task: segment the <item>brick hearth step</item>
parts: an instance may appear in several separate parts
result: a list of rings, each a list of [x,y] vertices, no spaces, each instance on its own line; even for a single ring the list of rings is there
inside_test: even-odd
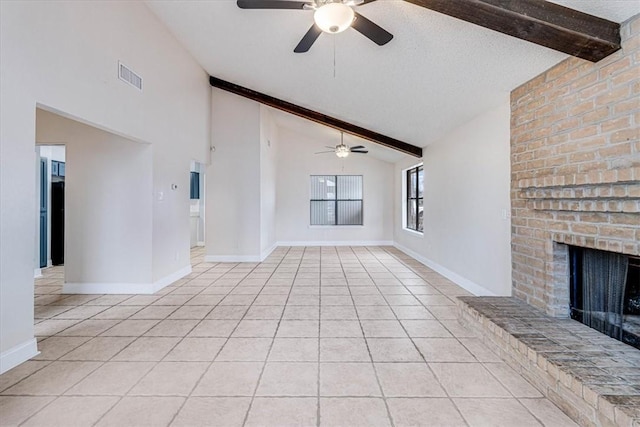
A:
[[[579,424],[585,426],[611,426],[640,427],[640,350],[613,339],[572,319],[551,317],[515,297],[458,297],[459,319],[464,325],[480,333],[488,344],[512,367],[526,378],[548,398],[554,402]]]

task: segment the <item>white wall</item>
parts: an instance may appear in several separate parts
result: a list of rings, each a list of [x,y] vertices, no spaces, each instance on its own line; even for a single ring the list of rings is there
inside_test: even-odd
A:
[[[73,121],[43,110],[38,109],[36,116],[36,139],[37,143],[65,142],[66,149],[65,208],[65,288],[94,288],[98,286],[107,293],[109,285],[150,284],[152,280],[152,225],[149,219],[152,215],[152,152],[150,144],[138,143],[110,133]],[[127,291],[122,286],[117,292]]]
[[[261,247],[261,192],[260,104],[218,89],[213,89],[212,104],[212,144],[215,148],[211,155],[211,163],[206,172],[206,254],[207,261],[254,261],[260,259]]]
[[[261,226],[260,230],[261,236],[260,249],[262,258],[266,257],[276,245],[277,185],[278,139],[278,129],[267,107],[260,106],[260,185],[261,189],[260,194],[260,216]]]
[[[316,156],[314,152],[323,150],[327,142],[323,138],[310,136],[277,125],[269,109],[255,102],[214,88],[212,100],[212,144],[215,148],[206,175],[206,261],[258,261],[264,259],[277,244],[391,244],[393,237],[393,191],[394,165],[367,155],[353,155],[342,161],[333,155]],[[313,174],[348,174],[363,175],[364,226],[313,227],[309,226],[309,177]]]
[[[510,221],[502,215],[510,211],[510,104],[506,99],[502,106],[485,113],[426,148],[424,154],[424,237],[402,229],[402,170],[416,163],[415,159],[398,162],[395,169],[395,221],[394,240],[399,247],[464,287],[477,294],[511,295],[511,272]]]
[[[207,160],[210,129],[210,91],[206,73],[142,2],[101,2],[45,1],[9,2],[1,1],[0,6],[0,139],[0,203],[2,210],[0,221],[0,373],[36,353],[33,335],[33,267],[35,260],[35,205],[36,201],[35,164],[35,113],[38,106],[132,139],[153,144],[153,185],[154,197],[152,222],[153,244],[152,281],[167,281],[184,272],[189,263],[189,160],[195,159],[203,162]],[[116,78],[118,59],[144,77],[144,91],[140,92]],[[169,190],[172,183],[179,185],[176,191]],[[160,192],[165,193],[164,201],[157,200]]]
[[[278,134],[278,154],[276,235],[278,241],[284,244],[332,244],[366,243],[373,244],[390,243],[393,239],[393,221],[394,165],[374,158],[370,155],[359,155],[353,154],[342,161],[332,153],[315,155],[315,152],[326,150],[325,145],[331,145],[325,139],[319,139],[281,127]],[[363,226],[310,226],[310,175],[325,175],[363,175]]]

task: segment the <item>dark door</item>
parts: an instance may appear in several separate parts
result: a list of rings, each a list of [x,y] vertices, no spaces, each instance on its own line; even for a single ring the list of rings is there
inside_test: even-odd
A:
[[[65,203],[64,198],[65,200],[65,184],[63,180],[58,182],[52,182],[51,193],[51,257],[53,265],[60,265],[64,264],[64,221],[65,215],[64,211]]]
[[[39,267],[43,268],[47,266],[47,200],[48,187],[47,185],[48,179],[47,158],[40,158],[40,199],[39,204],[40,208],[39,223],[40,221],[39,230],[40,237],[39,258]]]

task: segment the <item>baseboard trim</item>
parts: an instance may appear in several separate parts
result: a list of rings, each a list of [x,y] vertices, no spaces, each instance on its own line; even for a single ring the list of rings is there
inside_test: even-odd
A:
[[[94,283],[89,282],[69,283],[64,283],[62,291],[63,294],[153,294],[158,291],[176,281],[190,274],[192,270],[191,265],[187,265],[179,270],[153,283],[128,283],[116,282],[106,283],[102,282]]]
[[[65,284],[64,282],[62,292],[64,294],[153,294],[153,284],[147,283],[133,283],[111,282],[70,282]]]
[[[278,243],[276,242],[270,247],[262,251],[260,258],[260,262],[264,261],[278,246]]]
[[[192,265],[190,264],[160,279],[152,284],[152,294],[175,282],[192,273]]]
[[[39,354],[37,347],[37,340],[33,338],[29,340],[1,353],[0,354],[0,374],[4,373],[24,362]]]
[[[277,243],[277,246],[294,246],[292,247],[301,246],[393,246],[394,242],[392,241],[282,241]]]
[[[397,249],[415,259],[424,265],[440,274],[474,295],[479,296],[498,296],[497,294],[470,280],[456,273],[437,263],[426,258],[414,251],[399,244],[394,242],[393,246]]]
[[[262,260],[260,255],[206,255],[204,259],[206,263],[207,262],[235,263],[242,262],[261,262]]]
[[[240,263],[243,262],[253,263],[262,262],[278,247],[278,243],[277,243],[268,248],[262,251],[260,255],[206,255],[204,260],[207,262]]]
[[[39,278],[43,277],[42,273],[42,269],[40,268],[35,268],[34,271],[34,278]]]

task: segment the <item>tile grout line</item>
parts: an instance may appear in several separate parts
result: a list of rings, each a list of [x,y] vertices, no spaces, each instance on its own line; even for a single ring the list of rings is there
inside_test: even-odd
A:
[[[190,391],[188,395],[183,403],[173,416],[169,424],[173,423],[186,403],[211,367],[236,330],[251,308],[252,304],[249,304],[243,315],[240,319],[228,319],[231,320],[238,320],[238,322],[225,339],[224,343],[218,350],[206,369],[203,372]],[[247,274],[238,281],[239,282],[228,291],[225,295],[208,313],[198,324],[198,325],[210,315],[216,307],[233,307],[235,306],[220,305],[221,302],[234,292],[251,273],[261,264],[257,263],[251,270],[251,272]],[[212,282],[212,287],[214,282],[221,279],[235,268],[242,265],[242,263],[235,263],[234,266]],[[255,296],[252,302],[253,303],[266,284],[267,279],[261,288],[261,289]],[[197,325],[188,332],[191,333]],[[219,266],[221,263],[217,263]],[[203,290],[199,295],[205,290]]]
[[[507,399],[514,399],[518,401],[518,403],[538,421],[538,417],[529,410],[526,406],[521,404],[518,397],[490,370],[485,367],[487,362],[483,362],[463,343],[460,340],[455,334],[452,334],[455,339],[469,352],[476,361],[477,362],[439,362],[442,363],[479,363],[489,374],[493,378],[512,396]],[[453,400],[453,397],[449,396],[448,391],[444,388],[440,382],[439,378],[434,374],[429,363],[425,361],[428,367],[442,388],[450,399],[451,399],[454,406],[466,422],[466,419],[460,411],[458,407]],[[400,261],[404,265],[411,270],[416,274],[421,277],[419,273],[414,270],[414,269],[392,254],[389,254]],[[456,398],[469,399],[476,398],[478,397],[458,397]],[[407,288],[407,291],[411,293],[415,298],[415,296],[411,290]],[[423,302],[418,299],[419,302],[424,306]],[[400,322],[403,328],[404,330],[404,325]],[[503,361],[496,363],[505,363]],[[402,284],[406,289],[406,285]],[[527,380],[523,378],[529,384],[530,384]],[[443,325],[445,328],[447,327]]]
[[[172,351],[182,340],[179,340],[168,351],[163,358],[158,361],[149,361],[154,363],[150,370],[138,379],[124,394],[119,396],[115,403],[106,411],[99,417],[93,425],[97,425],[106,415],[110,413],[113,408],[123,400],[127,396],[131,397],[128,393],[132,390],[152,371],[161,363],[162,359]],[[153,327],[148,330],[142,335],[139,336],[135,339],[128,345],[115,354],[110,360],[115,357],[127,348],[134,342],[138,339],[144,336],[147,332],[155,327],[155,325]],[[186,397],[178,409],[178,411],[180,410],[186,401]],[[163,319],[156,324],[156,325],[163,321],[167,319],[170,315]],[[158,299],[160,299],[167,295],[171,294],[171,292],[169,292]],[[180,308],[176,308],[172,313],[178,310]],[[149,307],[153,305],[151,304],[146,306]],[[188,283],[191,279],[184,283]],[[179,285],[182,286],[183,284]]]
[[[373,370],[383,403],[384,403],[388,419],[392,427],[395,425],[387,399],[386,395],[380,381],[379,374],[376,368],[366,336],[352,293],[345,273],[345,278],[356,316],[367,350],[370,360],[371,366]],[[349,249],[363,267],[375,287],[375,283],[362,263],[356,252],[355,252],[351,246]],[[344,275],[344,266],[340,257],[340,264]]]
[[[98,336],[68,336],[70,338],[89,338],[88,340],[82,343],[76,347],[69,350],[62,354],[56,359],[29,359],[36,362],[46,362],[42,367],[38,369],[14,383],[6,387],[0,391],[2,393],[21,382],[27,379],[48,366],[58,361],[62,362],[66,362],[66,360],[60,360],[60,359],[73,351],[83,345],[91,341]],[[78,324],[87,319],[83,319],[83,320],[60,331],[53,335],[44,337],[40,342],[58,336],[57,334]],[[92,361],[90,360],[79,360],[82,361]],[[60,336],[61,338],[65,338],[66,336]],[[74,295],[73,294],[68,296],[70,297]],[[106,296],[104,294],[100,296]],[[68,360],[71,362],[74,360]],[[52,320],[50,319],[44,319],[47,320]],[[97,299],[101,297],[95,298]],[[36,339],[39,337],[35,337]],[[99,360],[96,362],[100,362]]]
[[[90,371],[84,376],[65,389],[61,393],[57,395],[49,402],[29,416],[20,422],[20,426],[27,422],[41,412],[46,408],[50,406],[61,398],[65,397],[65,393],[66,393],[93,373],[105,365],[109,361],[95,361],[85,360],[79,362],[97,362],[100,364]],[[66,362],[59,359],[72,351],[76,350],[73,349],[58,357],[59,358],[46,365],[42,369],[46,367],[51,365],[56,362]],[[39,371],[39,370],[26,377],[17,382],[15,385],[25,380],[34,374]],[[119,399],[114,402],[114,404],[107,409],[107,413],[109,411],[118,403]],[[79,346],[77,348],[89,342],[94,338],[96,338],[96,335]],[[65,328],[52,336],[55,336],[61,332],[69,328]],[[84,319],[77,323],[78,324],[88,319]],[[97,299],[104,295],[102,295],[93,299]],[[72,297],[74,295],[71,295],[65,299]],[[69,327],[70,328],[76,325],[73,325]],[[14,386],[12,384],[9,388]],[[82,305],[76,307],[83,306]]]
[[[188,286],[191,282],[198,279],[198,277],[205,275],[216,267],[226,263],[218,263],[204,270],[194,270],[195,275],[190,275],[190,278],[186,282],[179,281],[179,284],[172,285],[173,289],[160,295],[157,300],[153,303],[141,306],[122,304],[123,303],[135,297],[136,296],[130,296],[114,305],[104,305],[103,309],[91,315],[90,317],[74,319],[54,319],[58,316],[80,307],[86,307],[101,306],[104,304],[90,304],[108,295],[104,294],[92,299],[82,302],[78,305],[67,309],[59,313],[52,317],[41,319],[34,319],[37,325],[38,320],[42,322],[49,320],[70,320],[68,321],[78,320],[77,322],[58,331],[55,334],[47,336],[43,336],[41,341],[56,337],[65,338],[88,338],[88,340],[65,352],[58,355],[56,359],[46,360],[40,360],[37,362],[43,362],[41,367],[28,375],[20,378],[17,382],[8,386],[3,390],[8,390],[8,389],[34,375],[54,363],[59,362],[94,362],[90,360],[60,360],[65,356],[86,344],[99,337],[108,338],[117,338],[121,336],[115,336],[101,335],[117,327],[128,320],[155,320],[157,319],[131,319],[142,311],[150,307],[173,307],[173,311],[163,318],[158,320],[159,321],[141,335],[133,336],[133,341],[121,349],[113,356],[109,359],[105,361],[96,361],[102,363],[97,363],[97,367],[84,376],[77,382],[73,384],[61,394],[47,395],[53,397],[53,400],[49,402],[21,422],[26,422],[45,410],[45,408],[49,408],[53,403],[64,397],[77,397],[80,395],[70,395],[68,396],[64,394],[81,382],[103,367],[108,363],[131,363],[131,361],[113,361],[114,357],[122,352],[138,339],[142,337],[150,330],[156,327],[160,323],[165,320],[191,320],[189,319],[169,319],[169,317],[179,310],[186,307],[195,307],[200,306],[195,304],[191,305],[186,305],[199,295],[223,295],[221,294],[209,294],[206,290],[211,290],[213,286],[212,284],[219,280],[221,280],[228,274],[241,274],[239,273],[234,273],[234,269],[243,266],[237,263],[232,267],[220,275],[214,278],[206,277],[207,280],[211,278],[210,284],[206,286],[201,286],[199,281],[198,286],[194,283],[193,286]],[[445,297],[451,301],[456,295],[451,296],[444,294],[445,290],[449,293],[449,289],[446,289],[447,284],[443,282],[436,282],[440,285],[431,285],[431,276],[425,273],[418,265],[414,266],[410,263],[408,263],[402,258],[393,253],[386,248],[370,247],[363,248],[362,250],[356,249],[349,247],[349,249],[357,260],[359,266],[365,270],[366,275],[373,283],[378,294],[382,296],[387,308],[392,310],[394,321],[399,323],[402,329],[419,353],[434,377],[443,390],[449,401],[453,400],[443,386],[438,378],[433,372],[424,355],[417,346],[414,341],[414,337],[411,336],[399,316],[404,316],[404,314],[398,314],[391,308],[395,306],[390,306],[388,297],[395,295],[392,293],[384,294],[380,291],[382,284],[379,285],[377,281],[372,276],[373,273],[363,266],[361,256],[368,252],[374,261],[381,264],[384,268],[394,279],[400,281],[399,285],[418,301],[416,307],[421,306],[430,313],[429,307],[426,305],[429,301],[426,297],[424,301],[417,296],[422,294],[417,293],[420,289],[416,286],[412,288],[410,282],[405,283],[403,278],[396,277],[397,271],[389,269],[394,267],[393,266],[387,267],[386,263],[390,261],[393,262],[399,262],[397,263],[415,274],[428,285],[433,287],[437,294]],[[121,401],[123,397],[127,396],[130,391],[139,384],[139,382],[148,376],[149,372],[157,367],[161,362],[168,362],[166,359],[175,348],[185,341],[186,338],[189,338],[189,334],[204,321],[207,320],[207,316],[218,307],[222,307],[220,304],[223,300],[233,294],[234,291],[241,288],[243,284],[249,280],[258,279],[264,279],[264,277],[252,277],[252,274],[256,273],[256,270],[260,268],[261,263],[257,263],[248,273],[245,273],[236,285],[232,287],[223,286],[226,290],[226,292],[222,298],[214,304],[212,306],[203,317],[192,319],[198,321],[187,332],[180,335],[169,336],[177,338],[177,342],[165,353],[163,357],[156,361],[150,361],[152,366],[150,368],[134,385],[129,388],[127,392],[123,395],[109,408],[102,415],[99,420],[103,418],[107,414]],[[240,323],[246,320],[250,320],[247,317],[253,307],[263,307],[254,305],[256,302],[267,288],[268,279],[267,278],[260,288],[260,290],[256,293],[250,305],[246,306],[246,310],[242,316],[237,322],[232,331],[225,337],[219,337],[224,339],[224,343],[219,348],[215,354],[213,359],[208,363],[208,367],[203,372],[195,383],[191,390],[175,413],[173,414],[172,421],[173,422],[182,410],[186,402],[192,395],[195,390],[201,382],[203,378],[215,361],[224,347],[229,341],[240,325]],[[323,299],[322,274],[322,256],[326,256],[320,247],[318,254],[318,260],[310,260],[316,264],[309,264],[313,267],[319,264],[320,274],[319,272],[318,295],[318,331],[317,329],[318,337],[318,343],[317,350],[318,352],[316,362],[318,364],[317,377],[317,420],[316,424],[320,426],[320,402],[321,398],[320,387],[320,379],[321,375],[320,366],[321,362],[320,358],[322,326],[322,303]],[[368,343],[367,338],[364,333],[363,319],[360,318],[360,313],[357,309],[358,306],[355,303],[354,295],[350,286],[348,276],[345,270],[346,266],[345,262],[349,263],[350,259],[344,260],[341,258],[342,253],[335,246],[329,249],[331,249],[334,253],[337,252],[337,257],[339,261],[342,272],[342,277],[344,277],[352,304],[356,313],[356,318],[360,327],[360,331],[367,346],[367,350],[369,354],[370,362],[374,368],[374,373],[375,373],[377,382],[387,409],[387,413],[389,418],[392,423],[394,422],[391,416],[389,407],[387,403],[387,396],[384,394],[376,368]],[[519,405],[524,406],[529,414],[533,416],[536,421],[542,423],[542,421],[521,402],[524,398],[518,398],[492,371],[486,368],[487,365],[495,362],[483,362],[480,360],[481,356],[477,356],[471,349],[460,340],[466,337],[462,336],[459,336],[451,331],[450,327],[454,326],[453,324],[450,326],[445,326],[442,320],[434,315],[434,319],[446,330],[449,331],[456,340],[460,344],[469,351],[478,364],[482,365],[485,369],[489,371],[490,376],[503,386],[510,396],[501,399],[512,399],[518,402]],[[99,335],[87,336],[73,336],[57,335],[88,320],[117,320],[117,322],[103,331]],[[287,307],[291,296],[295,293],[296,289],[294,289],[295,284],[295,275],[294,277],[294,282],[290,285],[286,301],[282,307],[282,311],[279,318],[271,343],[267,351],[267,355],[261,371],[252,396],[249,408],[246,410],[244,423],[247,422],[249,414],[257,393],[257,390],[259,386],[271,353],[272,353],[275,343],[276,336],[281,324],[282,320],[284,320]],[[129,314],[128,316],[117,319],[96,319],[97,316],[115,307],[138,307],[138,310],[134,313]],[[172,296],[177,297],[182,295],[186,295],[190,296],[186,300],[182,301],[180,305],[171,304],[169,305],[155,304],[159,301],[166,297],[170,297]],[[65,299],[69,299],[74,297],[74,295],[69,295],[69,296],[61,300],[49,302],[48,304],[35,306],[38,307],[45,307],[49,306],[54,307],[62,307],[65,305],[52,305],[55,304],[59,304]],[[303,254],[297,264],[296,275],[305,268],[305,252]],[[305,311],[299,310],[300,315],[295,315],[290,319],[300,320],[308,318]],[[272,320],[269,315],[270,312],[266,312],[264,316],[260,315],[257,317],[251,317],[251,320]],[[336,297],[331,297],[332,299],[327,303],[337,306],[341,305],[341,301]],[[364,396],[345,396],[341,395],[339,396],[325,396],[329,398],[351,398],[366,397]],[[36,298],[45,298],[53,296],[55,294],[52,293],[48,294],[36,294]],[[267,397],[277,399],[282,398],[291,398],[292,396],[281,395],[283,396],[269,396]],[[286,254],[278,261],[278,266],[284,263],[286,264]],[[327,295],[334,295],[334,288],[328,288]],[[269,274],[269,279],[278,273],[276,273],[277,267]],[[420,399],[425,397],[415,396],[412,396],[404,398],[408,399]],[[370,338],[388,338],[383,335],[379,337],[375,333]],[[452,405],[457,409],[457,413],[461,415],[463,420],[467,421],[460,413],[460,412],[456,404]],[[479,397],[473,397],[461,397],[462,400],[469,399],[476,399]],[[182,292],[180,291],[182,287],[189,288],[199,288],[197,289],[186,289]],[[345,363],[343,362],[336,361],[334,362],[326,362],[328,365],[332,363]],[[54,279],[47,279],[51,284],[55,283]],[[385,252],[390,258],[381,257]],[[545,400],[545,397],[534,398],[534,399]],[[176,360],[176,362],[186,362],[188,363],[192,361],[184,361]],[[329,334],[328,338],[334,335],[342,335],[338,333],[339,334]],[[389,338],[393,338],[393,333],[390,333],[388,337]],[[182,395],[170,395],[177,397],[185,397]],[[218,396],[221,397],[237,397],[234,395],[229,396]],[[214,338],[207,335],[201,338]],[[234,305],[229,305],[223,307],[237,307]],[[376,315],[370,319],[373,320],[377,320]],[[451,293],[458,292],[454,289],[451,289]],[[327,286],[333,286],[333,283],[327,283]],[[447,314],[443,309],[441,314],[443,315]],[[218,274],[211,272],[211,276],[214,276]],[[335,288],[335,292],[337,292],[341,289]],[[397,302],[403,302],[400,297]],[[456,362],[446,362],[446,363],[455,364]],[[99,397],[103,395],[90,395],[93,396]],[[199,262],[195,265],[202,264],[204,262]],[[272,295],[281,295],[277,292]],[[113,397],[113,395],[106,395],[102,397],[110,396]],[[327,274],[331,277],[331,271]],[[335,293],[335,295],[341,295],[341,293]],[[253,336],[249,336],[246,338],[254,338]],[[456,363],[470,363],[468,362],[458,362]],[[17,396],[28,396],[18,394]],[[156,397],[160,395],[149,395]],[[274,287],[273,291],[278,291]],[[240,293],[239,293],[236,295],[245,295]],[[157,337],[167,337],[163,335]],[[370,260],[368,257],[365,262]],[[261,335],[259,334],[254,337],[258,337]],[[432,294],[423,294],[427,296]],[[136,361],[140,363],[145,361]],[[431,338],[439,338],[437,337],[428,337]],[[307,251],[306,247],[303,251]],[[266,264],[270,266],[274,264]],[[236,279],[235,277],[228,279]],[[379,362],[383,364],[387,362]],[[180,302],[179,299],[175,302]],[[210,305],[208,304],[200,304],[203,305]],[[269,305],[264,306],[269,308]],[[236,318],[231,320],[236,321]],[[8,396],[15,396],[13,395],[5,395]],[[340,284],[335,283],[336,286]],[[193,363],[198,362],[194,360]],[[530,384],[526,379],[524,380]],[[421,337],[417,336],[416,339]],[[410,258],[406,259],[410,261]],[[328,280],[334,280],[333,278]],[[56,286],[52,286],[50,287],[58,287]],[[45,301],[47,300],[43,299],[41,300]],[[275,306],[279,306],[276,303]],[[376,305],[372,305],[373,308]],[[379,318],[383,320],[383,317]],[[452,320],[447,322],[453,322]],[[400,360],[398,363],[402,363]],[[494,363],[500,363],[499,361]],[[40,395],[44,397],[46,395]],[[247,397],[246,395],[241,397]],[[199,279],[204,280],[205,278]],[[51,286],[47,284],[46,286]],[[66,344],[63,348],[67,346]],[[353,274],[357,274],[357,272]]]
[[[249,310],[248,307],[243,316],[229,334],[214,356],[193,386],[186,397],[167,425],[171,425],[184,407],[187,402],[213,364],[233,334],[240,324],[246,314]],[[241,286],[242,282],[250,273],[248,273],[245,277],[238,281],[238,283],[216,304],[208,312],[186,335],[182,338],[186,338],[203,320],[207,319],[207,316],[211,314],[215,308],[220,307],[220,303],[236,289]],[[224,278],[224,276],[243,263],[235,263],[234,267],[233,267],[212,282],[211,287],[218,280]],[[196,295],[201,295],[207,288]],[[171,350],[164,356],[165,357],[170,354]],[[253,267],[251,271],[254,271],[256,267]],[[221,264],[216,262],[216,266]]]
[[[153,367],[143,376],[138,379],[127,391],[127,392],[120,396],[118,396],[119,398],[107,411],[103,413],[99,419],[94,423],[94,425],[98,424],[112,409],[126,397],[137,397],[135,396],[129,396],[129,392],[135,388],[149,373],[159,365],[162,361],[184,338],[195,328],[196,324],[179,340],[175,343],[159,361],[148,361],[154,363]],[[115,357],[123,351],[139,338],[146,336],[143,334],[139,336],[131,343],[117,353],[111,358]],[[173,419],[184,405],[188,397],[186,399],[184,396],[177,396],[179,397],[183,397],[184,400],[172,418],[171,423]],[[196,296],[194,295],[187,300],[181,305],[172,312],[172,314],[194,297]],[[212,282],[212,283],[221,278],[227,273],[235,268],[239,264],[237,264],[221,276],[217,279]],[[177,336],[151,336],[157,338],[174,338]],[[170,294],[174,291],[170,291],[158,299],[158,301],[165,296],[172,295]],[[191,279],[183,283],[181,283],[179,287],[183,286],[191,280]],[[169,320],[168,318],[171,314],[160,321]],[[148,307],[152,307],[155,302],[147,306]],[[210,313],[217,305],[217,304],[208,312]],[[238,287],[241,281],[235,286]],[[200,378],[201,380],[204,371]],[[153,327],[149,329],[150,331]],[[163,395],[159,397],[164,397]],[[215,266],[210,267],[214,268]]]
[[[395,318],[422,359],[426,367],[445,394],[446,398],[449,400],[463,420],[468,425],[467,419],[463,417],[446,388],[443,385],[433,371],[431,367],[411,336],[406,329],[388,301],[385,294],[380,291],[379,287],[374,278],[371,278],[374,284],[391,310]],[[392,276],[401,283],[401,286],[405,288],[411,295],[415,297],[406,287],[402,281],[392,271],[387,268],[387,269]],[[380,260],[378,256],[368,248],[367,249],[380,263]],[[375,369],[375,362],[374,367]]]
[[[263,363],[261,371],[256,382],[250,402],[245,414],[242,424],[242,426],[245,426],[248,420],[256,395],[258,389],[263,375],[280,326],[286,307],[286,303],[289,298],[297,275],[300,267],[299,263],[290,286],[289,292],[275,330],[271,339],[271,342]],[[278,269],[291,251],[290,247],[284,255],[276,268],[259,292],[250,306],[251,307],[262,291],[266,287],[268,282]],[[303,251],[303,255],[300,262],[301,263],[304,256],[304,249]]]

